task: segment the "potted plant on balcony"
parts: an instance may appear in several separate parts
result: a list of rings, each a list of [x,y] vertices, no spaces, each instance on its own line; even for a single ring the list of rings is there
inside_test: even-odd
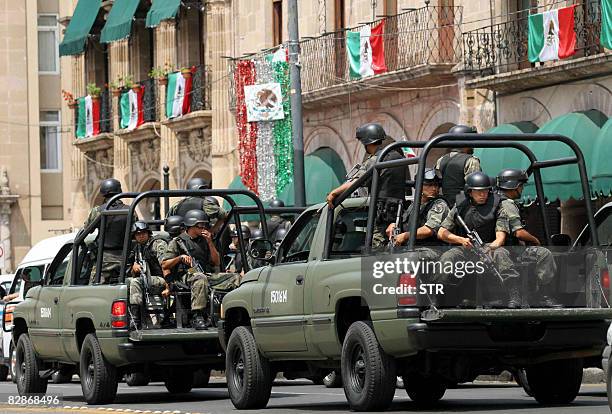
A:
[[[91,97],[93,101],[99,100],[101,91],[101,88],[99,87],[94,83],[89,83],[86,88],[87,92]]]
[[[73,94],[65,90],[62,90],[62,94],[63,100],[67,102],[68,106],[70,109],[74,109],[77,107],[78,103],[74,98]]]
[[[192,72],[191,68],[187,68],[183,67],[185,68],[181,68],[181,70],[180,70],[182,74],[185,79],[188,79],[192,77]]]
[[[157,79],[160,86],[166,86],[168,82],[167,76],[168,72],[165,69],[158,67],[154,68],[152,68],[148,75],[149,75],[149,77],[153,79]]]
[[[122,79],[120,76],[118,79],[110,82],[109,84],[109,88],[111,89],[113,97],[120,97],[121,93],[121,85]]]

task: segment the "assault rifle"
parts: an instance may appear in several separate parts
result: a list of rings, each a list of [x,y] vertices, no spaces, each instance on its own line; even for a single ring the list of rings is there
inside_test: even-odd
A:
[[[195,257],[193,257],[182,240],[178,237],[176,240],[179,247],[185,254],[191,258],[191,262],[192,264],[191,266],[196,272],[206,274],[206,272],[200,263],[199,263]]]
[[[397,246],[396,241],[396,237],[400,235],[401,233],[401,223],[403,211],[403,203],[398,201],[397,206],[397,210],[395,222],[395,226],[392,233],[390,240],[390,250],[392,250]]]
[[[136,247],[135,261],[139,265],[141,269],[140,273],[140,277],[145,296],[145,303],[147,307],[152,303],[150,295],[150,270],[147,265],[146,261],[143,254],[143,246],[138,243]]]
[[[503,285],[504,280],[492,259],[488,254],[484,243],[478,233],[474,230],[470,230],[465,222],[459,214],[456,214],[457,220],[464,230],[467,236],[473,244],[475,253],[479,259],[485,266],[488,270],[494,273]]]

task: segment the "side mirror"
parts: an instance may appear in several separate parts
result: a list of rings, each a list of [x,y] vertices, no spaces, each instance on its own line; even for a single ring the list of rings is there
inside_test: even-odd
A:
[[[251,240],[248,250],[248,253],[251,258],[257,260],[261,260],[266,262],[270,262],[273,260],[274,246],[271,241],[263,239]]]
[[[572,242],[571,238],[569,235],[565,234],[555,234],[551,236],[551,241],[553,246],[558,246],[567,247],[571,246]]]

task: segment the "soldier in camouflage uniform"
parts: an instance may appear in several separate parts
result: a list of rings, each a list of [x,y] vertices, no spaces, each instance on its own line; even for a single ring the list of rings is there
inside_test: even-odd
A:
[[[186,231],[175,238],[169,243],[167,251],[163,259],[162,266],[164,271],[171,271],[178,266],[176,274],[180,281],[188,285],[191,290],[191,308],[193,312],[193,318],[190,324],[196,329],[206,329],[212,325],[208,308],[209,286],[208,277],[214,272],[214,268],[220,265],[220,257],[212,239],[209,219],[202,210],[195,209],[187,212],[184,217],[184,223]]]
[[[141,311],[143,303],[143,291],[144,289],[141,272],[143,271],[142,264],[139,262],[141,258],[145,263],[149,285],[149,294],[162,294],[162,292],[168,292],[168,286],[165,280],[162,276],[163,272],[158,257],[159,253],[154,246],[155,242],[152,238],[152,232],[146,222],[140,221],[136,221],[132,228],[132,234],[136,243],[128,258],[128,277],[127,282],[129,294],[130,312],[134,323],[139,330],[141,326]]]
[[[520,210],[516,200],[520,199],[524,186],[528,179],[527,174],[521,170],[515,169],[504,169],[497,176],[497,189],[506,199],[501,202],[504,209],[503,219],[504,231],[511,237],[507,244],[517,246],[523,244],[529,246],[517,252],[516,259],[520,262],[535,262],[535,271],[538,281],[540,296],[536,306],[549,307],[561,307],[562,305],[554,298],[553,281],[556,274],[556,266],[553,255],[549,249],[542,247],[539,239],[527,231],[521,217]]]
[[[454,149],[449,153],[444,155],[436,161],[435,168],[442,177],[442,181],[441,185],[442,195],[450,206],[454,206],[456,201],[456,197],[464,188],[465,180],[470,173],[481,171],[480,162],[478,158],[473,155],[473,148],[463,148],[459,149]],[[456,125],[449,130],[449,133],[476,133],[475,128],[463,125]]]
[[[385,231],[389,224],[394,222],[399,203],[405,203],[405,195],[406,167],[396,167],[383,170],[380,175],[376,222],[373,230],[373,247],[383,246],[388,240],[385,235]],[[326,201],[332,208],[334,199],[350,187],[354,181],[363,176],[367,170],[375,164],[379,154],[383,149],[383,142],[387,136],[382,126],[375,123],[368,123],[356,129],[356,137],[364,146],[369,157],[351,178],[328,194]],[[403,159],[401,151],[390,151],[385,158],[385,161]],[[371,177],[364,182],[363,186],[369,189],[371,185]]]
[[[125,230],[128,224],[127,215],[115,215],[113,216],[107,216],[105,234],[100,282],[108,284],[117,281],[120,272],[122,257],[122,248],[124,240]],[[111,178],[103,181],[100,186],[100,193],[104,198],[103,204],[92,208],[86,220],[83,225],[83,230],[100,217],[102,209],[105,205],[108,210],[119,210],[129,208],[120,200],[115,201],[111,206],[106,206],[111,197],[122,192],[121,184],[118,180]],[[93,268],[90,283],[92,283],[96,272],[95,266]]]
[[[168,213],[168,216],[176,215],[184,217],[189,210],[198,209],[204,211],[209,218],[213,226],[211,232],[215,235],[227,217],[227,214],[224,209],[220,206],[218,201],[213,197],[186,197],[175,204],[171,207]],[[186,190],[211,189],[211,183],[205,179],[199,178],[191,178],[186,185]]]
[[[507,214],[506,207],[501,204],[502,199],[498,194],[490,192],[492,188],[490,178],[485,174],[478,171],[469,175],[466,180],[466,198],[457,202],[442,223],[438,233],[438,239],[451,244],[462,246],[453,248],[442,254],[440,261],[444,270],[439,276],[440,281],[445,284],[458,285],[461,280],[452,273],[446,273],[451,267],[446,263],[471,262],[476,264],[480,260],[469,250],[475,248],[457,219],[457,215],[461,216],[468,228],[478,233],[492,256],[494,264],[504,280],[504,286],[507,290],[509,299],[507,305],[510,309],[520,307],[519,275],[508,250],[502,247],[506,243],[507,236],[504,218]]]

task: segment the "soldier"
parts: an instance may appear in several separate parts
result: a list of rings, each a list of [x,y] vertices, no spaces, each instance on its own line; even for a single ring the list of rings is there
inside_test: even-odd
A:
[[[373,242],[373,247],[381,247],[386,241],[385,230],[390,223],[394,222],[398,204],[405,202],[406,167],[396,167],[383,170],[380,175],[377,211],[377,220],[374,227]],[[375,123],[368,123],[356,129],[356,137],[364,146],[369,157],[354,175],[341,185],[329,193],[327,197],[327,202],[331,207],[335,198],[351,186],[353,181],[363,176],[368,169],[374,165],[383,147],[382,143],[387,136],[382,126]],[[402,159],[403,155],[396,151],[390,151],[384,161]],[[364,187],[370,188],[371,178],[364,182]]]
[[[235,273],[243,274],[245,270],[243,258],[240,251],[240,243],[244,243],[244,247],[245,254],[248,250],[248,246],[251,235],[249,227],[245,225],[241,225],[241,230],[243,237],[242,242],[239,237],[236,229],[232,230],[231,235],[232,239],[232,243],[229,249],[235,254],[234,263]]]
[[[128,225],[128,220],[127,215],[113,215],[107,217],[106,221],[101,274],[100,283],[109,283],[118,281],[122,258],[122,248],[124,240],[125,230]],[[103,204],[95,207],[91,210],[86,220],[83,225],[83,229],[87,227],[99,217],[104,206],[109,210],[119,210],[129,208],[120,200],[116,200],[110,207],[107,204],[112,196],[122,193],[121,183],[112,177],[103,181],[100,185],[100,193],[104,199]],[[92,271],[92,278],[95,277],[95,271]],[[135,216],[134,220],[138,219]]]
[[[164,292],[169,292],[167,283],[162,276],[163,272],[158,257],[158,253],[155,249],[154,245],[155,241],[152,237],[152,232],[147,223],[142,221],[136,221],[132,227],[132,234],[136,242],[136,244],[128,257],[127,268],[130,275],[127,282],[129,291],[130,312],[134,323],[137,329],[141,329],[141,311],[143,303],[143,294],[144,288],[141,276],[147,277],[149,282],[149,294],[161,294]],[[140,274],[144,271],[148,272],[145,276]],[[143,264],[147,269],[143,269]]]
[[[278,248],[282,242],[288,231],[287,229],[282,228],[277,230],[274,241],[274,245],[277,250]]]
[[[249,247],[252,241],[262,239],[264,238],[264,234],[262,230],[258,228],[257,228],[252,231],[251,232],[250,236],[251,235],[249,243]],[[261,260],[254,259],[250,257],[248,258],[251,269],[262,267],[266,265],[266,262]]]
[[[437,172],[433,169],[427,169],[424,174],[424,178],[421,199],[420,211],[418,215],[417,232],[416,237],[418,245],[423,246],[423,245],[438,246],[442,244],[437,237],[437,233],[444,219],[450,210],[444,198],[439,196],[439,191],[441,179]],[[409,240],[409,232],[407,231],[410,217],[414,211],[411,205],[403,214],[401,228],[401,233],[395,237],[394,242],[397,245],[404,245]],[[387,236],[391,239],[396,223],[392,223],[387,229]]]
[[[510,308],[518,308],[520,304],[520,296],[518,280],[518,273],[514,267],[509,251],[502,247],[506,241],[507,235],[505,228],[506,207],[501,204],[502,199],[497,193],[491,193],[491,180],[487,175],[481,172],[475,172],[467,176],[465,190],[467,197],[456,204],[451,210],[442,223],[438,233],[438,239],[451,244],[462,246],[453,248],[442,254],[440,261],[444,270],[440,277],[444,283],[459,284],[450,282],[454,276],[451,269],[458,263],[480,262],[470,250],[474,248],[464,229],[456,218],[460,216],[465,222],[468,228],[477,232],[486,245],[487,254],[491,254],[494,265],[504,280],[504,285],[507,289],[509,298],[507,305]],[[447,266],[446,263],[453,263],[453,266]],[[477,269],[474,273],[478,276]]]
[[[291,222],[283,218],[277,213],[273,213],[267,223],[269,239],[273,241],[277,239],[276,233],[282,230],[287,231],[291,225]],[[269,207],[275,208],[286,207],[283,201],[278,199],[274,199],[270,202]]]
[[[517,256],[519,262],[535,261],[535,270],[539,283],[540,297],[536,305],[543,307],[563,307],[554,297],[553,283],[556,272],[556,265],[552,253],[546,248],[541,246],[539,239],[527,231],[521,217],[519,207],[516,200],[520,199],[524,186],[528,179],[527,175],[524,171],[517,169],[504,169],[497,175],[497,188],[506,199],[503,199],[505,231],[510,236],[507,245],[516,245],[525,244],[529,246]]]
[[[473,172],[481,171],[480,162],[478,158],[473,155],[473,148],[467,148],[454,149],[449,153],[444,155],[437,160],[435,168],[442,176],[442,195],[450,206],[454,206],[456,201],[456,196],[464,189],[466,177]],[[449,133],[478,133],[475,129],[471,127],[463,125],[456,125],[449,130]]]
[[[198,209],[204,211],[210,220],[215,222],[211,231],[214,235],[221,226],[227,215],[224,209],[219,206],[219,202],[213,197],[186,197],[175,204],[169,209],[168,216],[175,215],[184,217],[187,212],[194,209]],[[210,181],[200,178],[192,178],[187,183],[186,188],[187,190],[210,189],[211,185]]]
[[[191,324],[195,329],[206,329],[211,326],[211,322],[207,307],[209,291],[208,286],[208,277],[213,271],[214,267],[220,265],[220,259],[219,254],[213,242],[210,230],[210,222],[208,217],[201,209],[195,209],[187,212],[184,217],[185,232],[181,234],[170,242],[162,264],[164,271],[172,271],[175,267],[180,266],[176,275],[191,288],[191,308],[194,314]]]
[[[184,231],[183,218],[182,216],[174,215],[170,215],[165,219],[164,226],[164,230],[169,234],[172,239],[180,235]]]

